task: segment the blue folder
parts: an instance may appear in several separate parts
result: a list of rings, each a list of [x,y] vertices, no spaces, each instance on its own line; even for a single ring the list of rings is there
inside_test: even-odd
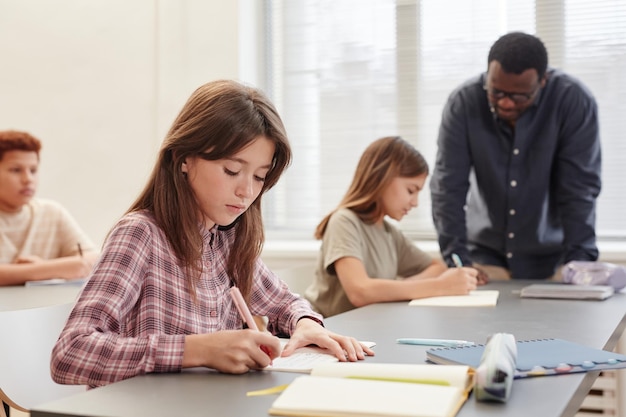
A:
[[[612,369],[626,368],[626,355],[588,347],[584,345],[560,339],[535,339],[537,340],[517,341],[517,357],[515,379],[536,376],[543,376]],[[457,364],[466,365],[476,368],[480,362],[485,345],[479,345],[449,348],[432,348],[427,351],[427,361],[438,364]]]

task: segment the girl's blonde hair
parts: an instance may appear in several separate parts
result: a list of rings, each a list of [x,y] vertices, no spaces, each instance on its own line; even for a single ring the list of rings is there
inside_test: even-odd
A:
[[[382,138],[375,141],[368,146],[362,155],[356,169],[351,185],[338,206],[322,219],[317,227],[314,235],[316,239],[322,239],[330,218],[335,211],[344,208],[350,209],[356,213],[363,222],[370,224],[382,217],[381,197],[384,191],[395,177],[409,178],[427,174],[429,170],[427,163],[421,154],[410,144],[399,136]]]

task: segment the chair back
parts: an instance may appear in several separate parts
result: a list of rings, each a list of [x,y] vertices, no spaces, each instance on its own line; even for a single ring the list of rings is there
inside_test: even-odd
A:
[[[80,392],[85,392],[86,386],[61,385],[54,382],[51,377],[50,368],[51,351],[63,328],[74,304],[70,302],[50,306],[4,311],[0,311],[0,399],[15,409],[27,412],[34,406]]]

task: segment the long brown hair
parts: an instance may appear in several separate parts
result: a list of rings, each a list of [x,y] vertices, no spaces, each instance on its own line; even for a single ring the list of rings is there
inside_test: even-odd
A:
[[[360,219],[366,223],[372,224],[382,216],[381,197],[384,191],[395,177],[411,178],[424,174],[428,174],[428,165],[422,155],[410,144],[399,136],[380,138],[369,145],[362,155],[357,166],[351,185],[338,206],[322,219],[317,227],[314,235],[316,239],[322,239],[330,218],[335,211],[344,208],[348,208],[355,212]]]
[[[291,150],[283,123],[271,101],[260,90],[229,80],[219,80],[202,85],[194,92],[183,107],[167,134],[148,183],[128,212],[146,209],[153,213],[157,223],[164,232],[188,275],[191,293],[195,294],[196,282],[202,272],[202,238],[198,226],[200,209],[193,192],[181,169],[186,157],[202,155],[204,159],[218,160],[234,155],[262,135],[274,142],[275,148],[272,165],[259,196],[235,222],[225,228],[236,227],[235,240],[227,262],[227,273],[247,299],[250,291],[254,265],[261,252],[264,240],[261,206],[261,196],[275,184],[292,159]]]

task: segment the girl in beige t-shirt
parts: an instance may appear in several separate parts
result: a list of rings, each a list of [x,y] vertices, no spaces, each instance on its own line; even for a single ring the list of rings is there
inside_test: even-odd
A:
[[[449,268],[440,260],[432,258],[421,250],[385,217],[400,221],[410,210],[418,205],[418,194],[423,189],[428,173],[428,166],[421,154],[411,145],[400,137],[386,137],[375,141],[365,150],[358,164],[352,183],[339,206],[325,217],[317,227],[315,237],[322,240],[315,280],[305,292],[305,296],[317,311],[327,317],[358,307],[380,302],[408,300],[441,295],[463,295],[477,287],[477,271],[472,268]]]

